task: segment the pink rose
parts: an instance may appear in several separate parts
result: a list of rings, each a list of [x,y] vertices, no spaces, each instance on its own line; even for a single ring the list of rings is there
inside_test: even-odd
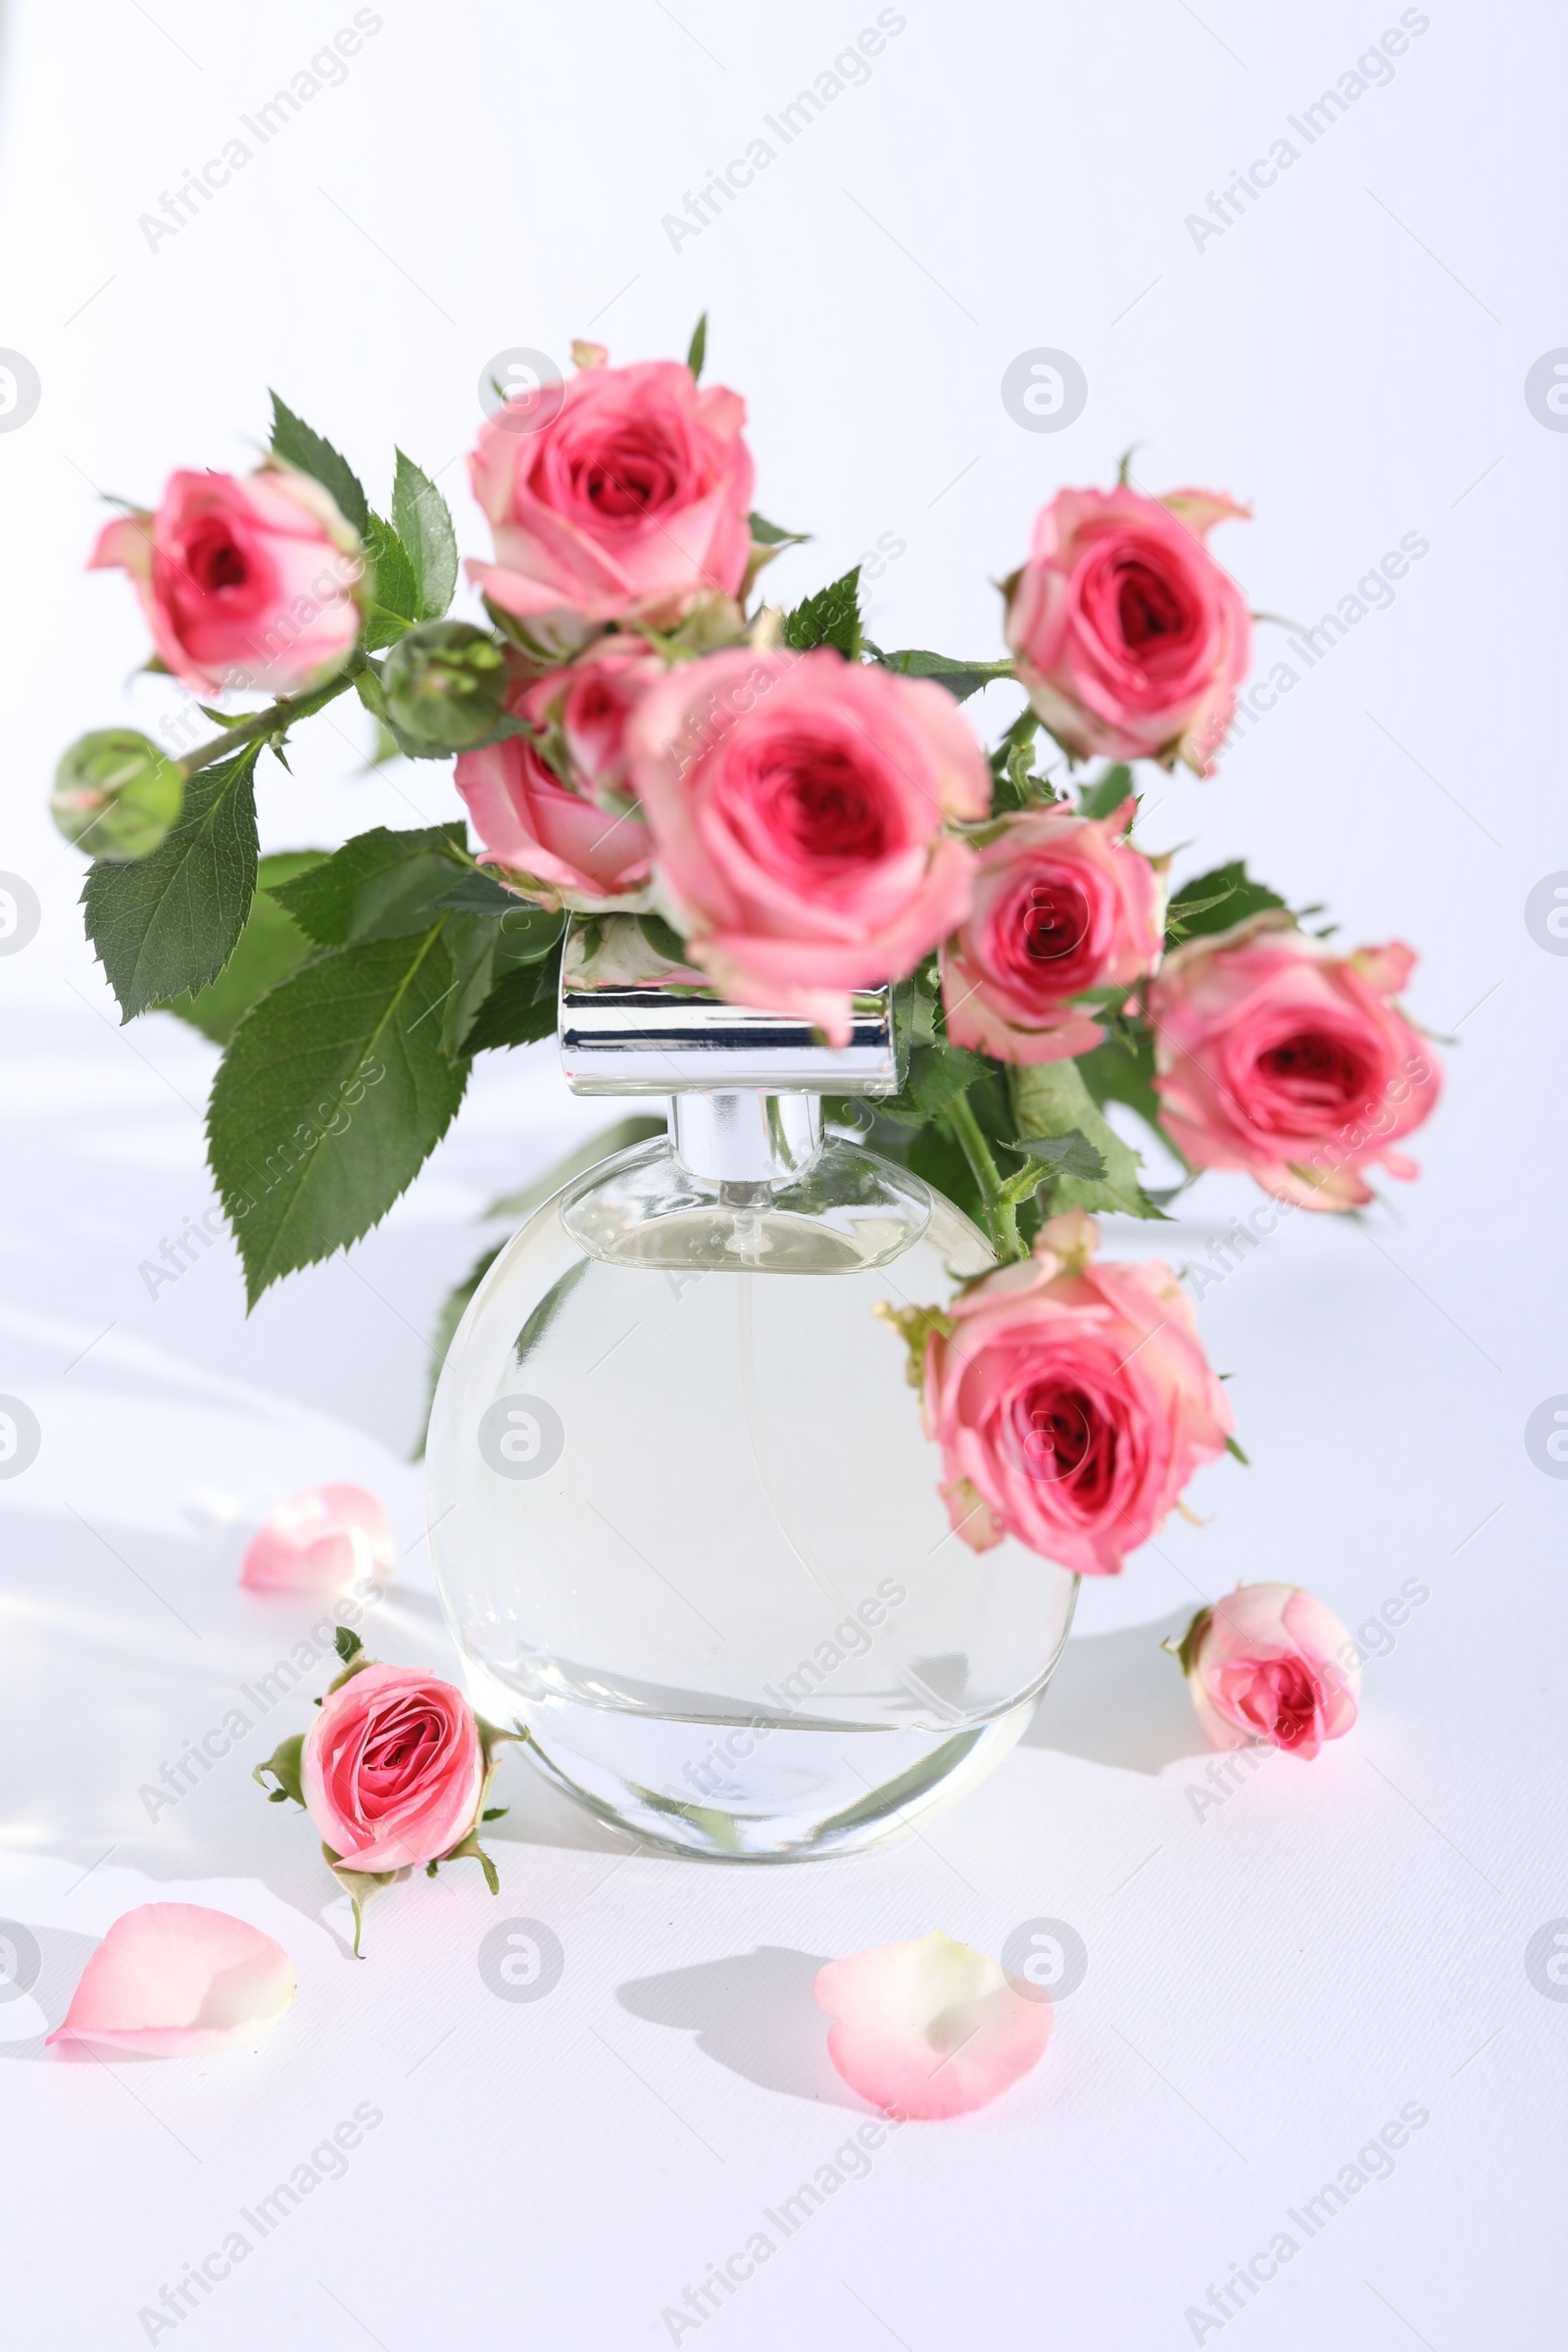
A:
[[[610,809],[623,808],[631,801],[627,732],[630,717],[647,689],[665,675],[665,665],[638,637],[612,634],[597,641],[577,661],[535,679],[518,697],[515,710],[543,737],[545,750],[576,789]]]
[[[1011,1536],[1051,1560],[1081,1574],[1118,1574],[1125,1555],[1158,1531],[1197,1469],[1222,1453],[1233,1425],[1229,1406],[1203,1353],[1191,1301],[1164,1262],[1093,1264],[1099,1234],[1094,1220],[1078,1209],[1047,1221],[1030,1261],[1004,1266],[961,1293],[951,1310],[952,1336],[934,1329],[927,1342],[924,1375],[925,1429],[942,1446],[947,1484],[943,1490],[955,1530],[977,1551]]]
[[[519,890],[545,904],[597,911],[637,900],[650,876],[653,841],[626,789],[626,730],[629,713],[664,666],[640,646],[612,638],[575,664],[521,681],[508,694],[507,709],[538,730],[538,741],[516,736],[459,756],[454,773],[488,858],[499,863]]]
[[[751,556],[752,459],[742,435],[746,408],[739,396],[717,385],[701,391],[685,365],[655,362],[615,368],[595,365],[565,384],[559,406],[529,430],[525,405],[510,404],[484,425],[469,464],[473,493],[494,527],[495,563],[468,562],[467,571],[493,606],[518,619],[537,643],[564,648],[583,641],[597,626],[634,616],[658,627],[672,624],[703,595],[738,595]]]
[[[1163,1123],[1193,1165],[1244,1169],[1271,1193],[1307,1208],[1346,1209],[1373,1198],[1360,1169],[1381,1162],[1393,1176],[1413,1177],[1419,1169],[1390,1146],[1425,1120],[1438,1101],[1442,1077],[1422,1040],[1391,1001],[1407,980],[1415,957],[1399,944],[1345,956],[1298,931],[1284,910],[1270,910],[1216,936],[1196,938],[1170,955],[1147,995]]]
[[[1325,1740],[1340,1737],[1352,1727],[1358,1714],[1359,1657],[1346,1627],[1310,1592],[1280,1582],[1239,1587],[1229,1597],[1196,1615],[1178,1650],[1200,1721],[1212,1746],[1230,1750],[1259,1740],[1303,1758],[1314,1758]]]
[[[301,1765],[301,1788],[313,1825],[347,1871],[384,1874],[445,1857],[473,1828],[481,1799],[485,1766],[476,1721],[465,1698],[454,1687],[417,1670],[373,1663],[364,1667],[326,1696],[305,1740]]]
[[[629,732],[634,782],[654,834],[659,870],[693,959],[728,1000],[808,1018],[839,1044],[851,1034],[851,992],[906,975],[967,910],[973,864],[970,849],[944,830],[945,820],[981,818],[990,803],[990,769],[955,702],[941,687],[846,661],[833,651],[759,653],[741,646],[675,668],[638,706]]]
[[[1206,773],[1225,732],[1250,657],[1250,618],[1238,589],[1205,549],[1205,535],[1216,521],[1249,513],[1222,495],[1186,489],[1156,500],[1120,486],[1112,491],[1064,490],[1038,515],[1029,561],[1007,585],[1006,639],[1034,709],[1054,735],[1077,757],[1181,759],[1199,773]]]
[[[1102,1032],[1091,1009],[1071,1002],[1088,989],[1124,987],[1150,970],[1158,958],[1163,939],[1163,883],[1152,862],[1120,838],[1128,808],[1102,819],[1086,819],[1062,805],[1004,818],[1003,831],[977,853],[971,911],[942,951],[942,972],[948,1035],[953,1042],[1013,1063],[1036,1063],[1084,1054],[1102,1043]]]
[[[325,489],[306,475],[270,465],[244,480],[221,473],[176,472],[170,477],[158,513],[127,515],[105,526],[87,567],[123,567],[132,577],[160,658],[192,693],[207,697],[229,691],[284,695],[315,688],[339,669],[359,638],[365,566],[361,542]]]

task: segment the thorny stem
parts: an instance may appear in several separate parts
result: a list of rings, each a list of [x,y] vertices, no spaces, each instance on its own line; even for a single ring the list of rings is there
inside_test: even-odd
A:
[[[356,675],[367,665],[364,654],[356,654],[330,681],[310,693],[295,697],[282,697],[261,711],[240,717],[223,734],[209,741],[178,763],[187,780],[218,760],[258,739],[282,738],[293,724],[318,710],[350,687]]]

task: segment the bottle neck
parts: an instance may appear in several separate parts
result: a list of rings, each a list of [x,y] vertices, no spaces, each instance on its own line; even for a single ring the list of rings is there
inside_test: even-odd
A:
[[[668,1130],[675,1158],[697,1179],[719,1185],[787,1185],[800,1179],[815,1160],[822,1143],[822,1102],[820,1095],[798,1092],[775,1094],[739,1091],[684,1092],[670,1098]]]

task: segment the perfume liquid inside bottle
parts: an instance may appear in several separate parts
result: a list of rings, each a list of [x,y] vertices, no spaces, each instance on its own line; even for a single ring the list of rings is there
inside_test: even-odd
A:
[[[961,1213],[907,1172],[851,1144],[823,1139],[818,1093],[751,1089],[676,1092],[669,1137],[604,1162],[542,1207],[495,1261],[455,1339],[437,1394],[428,1447],[430,1538],[443,1598],[480,1713],[527,1729],[539,1763],[577,1796],[645,1842],[731,1858],[792,1859],[866,1845],[981,1778],[1024,1730],[1067,1634],[1076,1579],[1011,1541],[977,1555],[952,1533],[902,1342],[873,1309],[946,1301],[955,1280],[992,1262],[988,1245]]]

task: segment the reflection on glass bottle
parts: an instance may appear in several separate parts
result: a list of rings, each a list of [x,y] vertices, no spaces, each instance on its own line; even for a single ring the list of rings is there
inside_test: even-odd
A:
[[[730,1042],[752,1016],[686,998],[678,1011],[704,1044],[659,1043],[672,1107],[670,1136],[606,1160],[541,1208],[490,1268],[453,1344],[435,1402],[428,1448],[431,1539],[442,1593],[480,1712],[527,1728],[541,1762],[578,1796],[642,1838],[712,1855],[784,1858],[866,1844],[989,1770],[1022,1732],[1066,1637],[1076,1580],[1011,1541],[977,1556],[952,1535],[901,1347],[873,1310],[935,1298],[993,1261],[986,1242],[960,1213],[908,1172],[822,1132],[819,1090],[844,1087],[843,1058],[776,1021],[766,1053],[784,1082],[770,1093],[757,1082],[758,1038]],[[620,1052],[638,1060],[661,1011],[642,990],[616,1046],[605,1024],[574,1069],[570,1006],[562,1019],[568,1073],[581,1091],[629,1093]],[[883,1021],[884,1076],[860,1067],[850,1084],[884,1093],[897,1084],[885,1006],[871,1000],[865,1027]],[[722,1085],[744,1054],[749,1084]]]

